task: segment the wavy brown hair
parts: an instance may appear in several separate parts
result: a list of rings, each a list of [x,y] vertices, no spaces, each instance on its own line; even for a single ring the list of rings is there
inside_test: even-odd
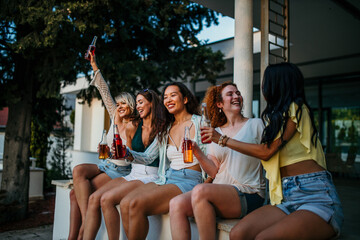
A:
[[[227,121],[227,119],[223,111],[220,112],[220,108],[217,107],[217,103],[222,102],[223,100],[221,93],[222,95],[222,90],[229,85],[237,87],[233,82],[228,81],[221,84],[222,85],[212,86],[208,88],[204,98],[203,102],[207,104],[208,114],[211,122],[211,126],[215,128],[224,125]]]
[[[155,91],[149,89],[145,89],[137,94],[138,95],[142,95],[145,99],[151,103],[151,110],[152,114],[151,125],[151,130],[149,138],[149,144],[153,141],[157,134],[166,130],[166,118],[165,114],[166,110],[165,106],[161,103],[161,99]]]

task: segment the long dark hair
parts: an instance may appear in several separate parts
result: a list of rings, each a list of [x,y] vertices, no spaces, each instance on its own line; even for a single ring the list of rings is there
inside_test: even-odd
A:
[[[308,108],[313,131],[311,139],[316,148],[317,136],[317,130],[314,121],[313,114],[305,98],[304,83],[304,78],[301,72],[297,66],[291,63],[283,63],[270,65],[265,69],[262,91],[267,103],[266,109],[262,112],[261,117],[266,127],[265,127],[262,138],[262,143],[265,143],[269,146],[282,128],[281,139],[283,142],[283,136],[289,116],[288,110],[291,103],[293,102],[297,104],[298,108],[296,112],[296,118],[299,123],[302,116],[302,106],[303,104]],[[265,123],[268,123],[267,127]]]
[[[183,83],[179,82],[173,82],[166,84],[164,88],[161,95],[162,105],[164,101],[164,96],[166,89],[170,86],[176,86],[178,87],[183,98],[187,98],[188,101],[185,105],[187,112],[191,114],[195,114],[200,115],[199,106],[198,102],[196,98],[192,93]],[[165,114],[166,118],[165,127],[161,133],[160,131],[159,138],[161,142],[163,138],[163,136],[164,138],[167,132],[167,128],[175,121],[175,118],[173,114],[170,114],[166,109]]]
[[[149,143],[151,143],[154,139],[158,133],[163,132],[161,131],[166,130],[165,121],[166,123],[166,118],[165,114],[166,110],[164,106],[161,102],[160,98],[156,92],[152,90],[148,89],[146,89],[136,94],[138,95],[142,95],[145,99],[151,103],[151,111],[152,115],[151,120],[151,130],[149,138]]]

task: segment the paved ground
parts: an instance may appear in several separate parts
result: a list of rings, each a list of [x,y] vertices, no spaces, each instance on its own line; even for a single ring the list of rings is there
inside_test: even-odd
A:
[[[53,225],[47,225],[45,226],[38,227],[36,228],[32,228],[21,230],[7,231],[9,232],[0,233],[0,239],[3,240],[29,240],[33,239],[40,240],[51,240],[52,238],[52,233]]]
[[[341,200],[342,201],[345,218],[344,227],[343,225],[342,234],[339,240],[356,240],[360,239],[360,206],[359,202],[360,196],[360,180],[348,179],[342,179],[340,180],[336,180],[334,181]],[[22,230],[11,231],[0,233],[0,240],[26,240],[30,239],[45,240],[52,240],[52,233],[53,225],[47,225],[41,227]]]

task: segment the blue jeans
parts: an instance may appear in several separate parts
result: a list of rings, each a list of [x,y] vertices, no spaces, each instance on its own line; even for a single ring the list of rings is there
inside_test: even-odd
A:
[[[332,226],[338,236],[340,235],[340,231],[343,223],[344,218],[341,204],[332,180],[331,174],[327,171],[318,172],[282,178],[282,183],[283,199],[281,204],[275,205],[287,214],[291,213],[298,210],[307,210],[312,212],[319,216]]]

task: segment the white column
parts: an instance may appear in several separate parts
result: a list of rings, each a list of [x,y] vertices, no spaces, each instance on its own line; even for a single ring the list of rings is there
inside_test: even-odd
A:
[[[253,86],[253,0],[235,0],[235,27],[234,50],[234,82],[238,87],[243,97],[244,101],[244,115],[247,117],[252,117]]]
[[[260,78],[260,114],[262,113],[266,106],[266,102],[262,93],[262,87],[264,72],[267,67],[269,64],[269,37],[268,39],[269,33],[269,0],[261,0],[261,57]]]

